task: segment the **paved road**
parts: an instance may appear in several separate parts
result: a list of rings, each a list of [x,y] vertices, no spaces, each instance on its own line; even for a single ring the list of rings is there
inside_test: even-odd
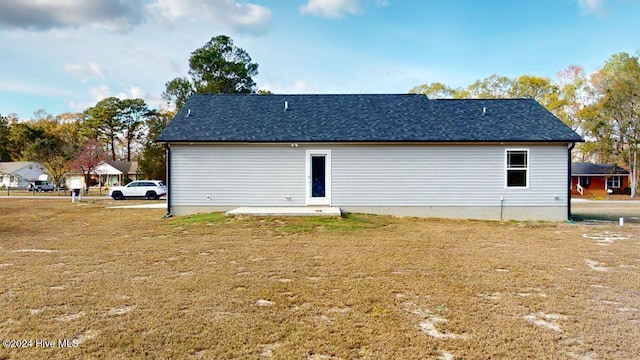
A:
[[[636,205],[640,205],[640,199],[636,200],[594,200],[579,198],[572,198],[571,201],[573,203],[582,203],[603,204],[621,204]]]
[[[6,198],[17,199],[69,199],[72,197],[69,195],[59,195],[61,196],[53,195],[44,196],[36,195],[23,195],[13,196],[15,195],[8,196],[4,195],[0,195],[0,199]],[[86,199],[109,199],[111,198],[105,195],[103,196],[84,196],[81,198]]]

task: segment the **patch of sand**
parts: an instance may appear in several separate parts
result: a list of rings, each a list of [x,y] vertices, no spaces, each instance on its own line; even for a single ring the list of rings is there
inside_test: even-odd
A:
[[[29,252],[38,253],[51,253],[55,251],[56,250],[44,249],[18,249],[11,252],[18,253],[25,253]]]
[[[455,356],[451,353],[443,350],[438,351],[438,352],[440,356],[437,358],[440,360],[454,360]]]
[[[282,345],[278,343],[274,343],[272,344],[267,344],[259,345],[260,350],[261,348],[260,357],[272,358],[273,356],[273,351],[280,347]]]
[[[137,307],[135,306],[123,306],[121,307],[113,308],[104,313],[104,316],[112,316],[123,315],[132,311]]]
[[[433,316],[420,323],[419,322],[418,326],[424,333],[434,338],[442,340],[445,339],[461,339],[465,340],[469,338],[469,336],[464,334],[461,335],[452,333],[443,333],[436,329],[435,325],[439,323],[445,323],[449,320],[437,316]]]
[[[55,320],[63,322],[67,322],[78,319],[86,315],[85,314],[84,312],[79,312],[79,313],[56,317]]]
[[[274,302],[267,300],[262,299],[258,299],[256,302],[257,305],[259,306],[268,307],[274,305]]]
[[[600,262],[593,260],[585,259],[585,261],[589,267],[593,270],[601,272],[605,272],[609,271],[609,268],[603,266],[602,267]]]
[[[78,345],[95,338],[98,336],[98,332],[94,330],[88,330],[83,333],[76,336],[74,340],[76,340]]]
[[[549,314],[541,312],[531,314],[524,316],[525,319],[534,325],[550,329],[557,332],[561,332],[562,331],[560,327],[557,323],[558,320],[564,320],[568,317],[562,315],[556,314]]]
[[[596,244],[601,245],[609,245],[616,241],[620,241],[628,239],[620,234],[616,234],[608,232],[602,232],[604,233],[589,235],[591,234],[583,234],[583,237],[586,238],[595,240]]]

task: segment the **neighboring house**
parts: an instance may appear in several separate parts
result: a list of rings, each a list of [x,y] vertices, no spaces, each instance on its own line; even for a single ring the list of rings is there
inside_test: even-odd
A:
[[[37,162],[0,162],[0,187],[7,188],[7,187],[14,188],[26,188],[31,181],[38,180],[41,175],[46,174],[46,168],[41,164]]]
[[[596,164],[589,162],[585,163],[572,163],[572,181],[571,185],[572,195],[589,196],[605,196],[609,194],[609,190],[614,194],[621,194],[625,193],[630,194],[629,184],[630,172],[613,164]]]
[[[100,176],[100,182],[106,186],[123,185],[131,181],[138,179],[138,162],[136,161],[131,162],[121,161],[104,161],[93,171]]]
[[[108,187],[116,185],[122,185],[131,181],[138,179],[138,162],[136,161],[131,162],[121,161],[101,161],[94,169],[91,173],[91,178],[97,185],[98,183]],[[85,180],[82,173],[76,171],[67,174],[66,179],[67,179],[66,183],[68,187],[73,187],[80,186],[85,189]]]
[[[570,212],[570,153],[574,143],[583,139],[535,101],[530,99],[496,99],[432,100],[423,95],[295,95],[201,94],[192,96],[157,139],[167,144],[168,168],[168,211],[174,215],[227,210],[242,206],[277,207],[333,206],[349,212],[456,218],[565,220]]]

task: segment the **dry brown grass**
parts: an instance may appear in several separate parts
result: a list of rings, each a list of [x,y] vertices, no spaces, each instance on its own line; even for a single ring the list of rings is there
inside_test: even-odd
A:
[[[0,199],[0,336],[5,339],[79,340],[78,348],[0,348],[0,359],[95,359],[404,359],[632,359],[640,355],[640,245],[638,222],[621,228],[613,223],[586,224],[460,221],[356,215],[340,219],[226,217],[218,215],[162,220],[163,209],[106,209],[115,201],[101,200],[73,204],[68,200],[4,199]]]

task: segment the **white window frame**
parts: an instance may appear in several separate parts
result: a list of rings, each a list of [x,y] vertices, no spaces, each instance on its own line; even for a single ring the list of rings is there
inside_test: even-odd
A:
[[[610,176],[606,179],[605,184],[605,189],[608,189],[621,188],[622,183],[621,178],[621,176]],[[609,180],[613,180],[616,179],[613,183],[614,186],[609,187]],[[616,184],[617,182],[617,186],[615,186]]]
[[[505,189],[515,190],[520,189],[529,189],[530,183],[530,169],[531,165],[530,160],[530,149],[526,148],[505,148],[505,155],[504,160],[505,158],[504,185]],[[526,173],[526,186],[508,186],[508,174],[509,170],[524,170]],[[509,168],[508,156],[510,152],[516,152],[515,151],[526,152],[526,167],[522,168]]]

